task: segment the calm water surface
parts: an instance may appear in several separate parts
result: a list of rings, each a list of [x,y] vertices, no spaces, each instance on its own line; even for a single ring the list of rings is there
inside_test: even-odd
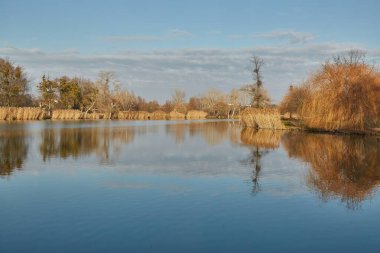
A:
[[[282,132],[242,130],[236,122],[194,121],[147,121],[47,122],[0,124],[0,252],[380,252],[380,198],[378,192],[380,181],[380,139],[373,137],[356,137]]]

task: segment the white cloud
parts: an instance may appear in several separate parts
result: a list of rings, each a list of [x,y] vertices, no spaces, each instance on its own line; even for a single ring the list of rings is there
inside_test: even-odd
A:
[[[95,79],[100,70],[111,70],[116,72],[122,84],[131,89],[137,94],[151,99],[155,98],[161,101],[169,98],[174,89],[182,89],[186,91],[188,96],[200,94],[208,89],[213,87],[227,91],[233,88],[237,88],[243,84],[251,82],[251,77],[249,71],[249,58],[254,54],[263,57],[265,61],[265,65],[263,69],[264,84],[268,89],[275,101],[279,101],[290,84],[296,83],[306,78],[308,74],[318,68],[319,64],[333,55],[354,48],[361,48],[357,45],[332,43],[328,44],[310,44],[294,46],[260,47],[241,49],[186,49],[139,51],[126,51],[110,54],[81,54],[75,51],[47,52],[37,49],[26,49],[11,47],[0,48],[0,57],[7,57],[15,63],[23,66],[35,84],[45,72],[52,77],[63,75],[76,75]],[[368,50],[368,56],[380,62],[380,49]]]
[[[301,43],[302,44],[308,42],[309,42],[315,39],[315,36],[311,33],[305,32],[301,32],[290,30],[279,30],[254,36],[255,38],[274,39],[286,40],[293,44],[297,44]]]
[[[112,36],[104,37],[103,39],[110,42],[121,42],[138,41],[158,41],[163,39],[163,38],[158,36],[142,35],[132,35],[128,36]]]
[[[187,31],[175,28],[176,29],[171,29],[166,32],[165,34],[159,35],[122,35],[110,36],[102,37],[102,39],[108,42],[148,42],[167,41],[172,40],[187,39],[195,36],[191,33]]]

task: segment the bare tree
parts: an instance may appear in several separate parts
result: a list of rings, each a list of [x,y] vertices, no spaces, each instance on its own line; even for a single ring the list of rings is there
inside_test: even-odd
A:
[[[98,110],[102,111],[108,115],[108,119],[111,119],[113,113],[116,106],[116,104],[113,98],[113,95],[111,91],[113,86],[114,88],[118,83],[118,82],[113,72],[106,71],[102,71],[99,73],[99,77],[96,82],[96,86],[97,86],[99,92],[96,105]]]
[[[269,105],[270,103],[270,99],[268,93],[263,87],[261,69],[264,64],[264,60],[261,58],[257,56],[253,56],[250,60],[251,66],[251,72],[254,83],[252,84],[246,85],[241,88],[241,90],[248,94],[251,98],[251,105],[252,107],[263,108]]]
[[[211,89],[205,93],[202,97],[201,99],[202,109],[203,110],[207,111],[210,115],[214,116],[219,117],[226,114],[224,114],[227,109],[226,96],[223,92],[216,89]]]
[[[354,49],[349,51],[345,54],[342,54],[334,56],[333,59],[334,64],[339,65],[357,65],[364,64],[366,55],[365,51],[357,49]]]
[[[171,101],[174,106],[174,110],[176,110],[180,112],[186,112],[185,103],[185,99],[186,93],[184,91],[180,90],[175,90],[175,91],[172,96],[172,101]]]
[[[239,111],[242,103],[241,101],[242,101],[241,91],[240,91],[237,89],[233,89],[227,96],[228,107],[229,109],[228,114],[228,118],[233,118],[236,112]]]

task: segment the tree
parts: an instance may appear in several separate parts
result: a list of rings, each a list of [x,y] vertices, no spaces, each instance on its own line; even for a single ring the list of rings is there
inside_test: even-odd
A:
[[[75,78],[71,79],[65,76],[62,77],[56,80],[58,82],[59,96],[59,102],[62,108],[67,109],[79,109],[80,105],[81,95],[81,91],[79,86],[78,79]]]
[[[107,114],[107,119],[111,119],[113,114],[115,113],[116,104],[111,91],[112,87],[114,87],[119,83],[117,79],[115,78],[115,74],[112,72],[104,71],[99,72],[99,77],[97,81],[96,80],[96,85],[99,92],[97,98],[96,105],[97,109]]]
[[[169,113],[174,110],[174,106],[171,101],[166,101],[161,107],[161,108],[164,112]]]
[[[310,89],[308,85],[306,84],[305,84],[301,86],[295,86],[291,85],[287,93],[282,100],[279,105],[279,109],[281,113],[289,113],[291,118],[294,116],[291,114],[299,113],[302,107],[305,102],[309,97],[310,93]]]
[[[252,84],[246,85],[241,88],[241,90],[247,93],[251,98],[251,107],[262,108],[266,107],[271,104],[270,103],[270,98],[267,91],[266,90],[263,86],[262,78],[261,69],[264,64],[264,60],[261,58],[257,56],[253,56],[250,60],[251,64],[251,72],[253,79],[254,83]]]
[[[136,109],[137,103],[137,99],[133,92],[131,91],[121,89],[121,88],[118,84],[115,88],[114,97],[115,101],[117,104],[117,108],[118,110],[127,111],[131,111]]]
[[[25,106],[30,105],[26,102],[30,102],[30,95],[26,92],[28,92],[28,81],[25,74],[20,66],[14,66],[10,61],[0,58],[0,106],[8,106],[6,107],[15,106]]]
[[[94,110],[98,97],[99,91],[95,84],[91,80],[87,79],[77,79],[79,87],[81,92],[81,96],[80,109],[86,113],[84,114],[86,114]]]
[[[227,95],[228,113],[228,118],[233,118],[235,114],[236,111],[240,111],[242,97],[241,95],[241,91],[237,90],[238,89],[234,89]]]
[[[186,95],[184,91],[180,90],[175,90],[175,91],[172,96],[172,103],[174,106],[174,110],[175,110],[182,113],[186,113],[185,101],[185,97]]]
[[[198,97],[190,97],[189,102],[187,108],[189,110],[202,110],[202,99]]]
[[[379,74],[372,65],[367,64],[362,58],[355,56],[358,54],[349,52],[347,55],[343,55],[334,58],[341,60],[328,61],[316,72],[308,79],[307,83],[308,87],[303,85],[308,91],[310,95],[304,102],[300,111],[300,116],[307,127],[333,131],[337,130],[362,131],[367,129],[379,127],[380,121],[379,101],[380,79]]]
[[[40,91],[41,99],[40,106],[42,107],[46,107],[48,111],[49,116],[51,116],[51,112],[54,107],[54,105],[59,101],[57,100],[58,96],[57,93],[58,89],[58,85],[56,81],[50,79],[44,75],[42,77],[42,81],[40,82],[38,86],[38,90]]]
[[[226,96],[220,91],[215,89],[211,89],[205,93],[202,97],[202,109],[209,113],[210,115],[218,117],[225,115],[227,105],[226,100]]]

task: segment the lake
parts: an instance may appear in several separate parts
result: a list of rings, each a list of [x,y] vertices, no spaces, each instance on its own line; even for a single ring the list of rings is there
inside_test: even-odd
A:
[[[243,128],[235,121],[105,121],[58,122],[41,121],[25,123],[0,123],[0,252],[378,252],[380,248],[378,233],[380,229],[380,198],[378,191],[380,180],[380,139],[375,137],[345,136],[278,131],[257,131]]]

